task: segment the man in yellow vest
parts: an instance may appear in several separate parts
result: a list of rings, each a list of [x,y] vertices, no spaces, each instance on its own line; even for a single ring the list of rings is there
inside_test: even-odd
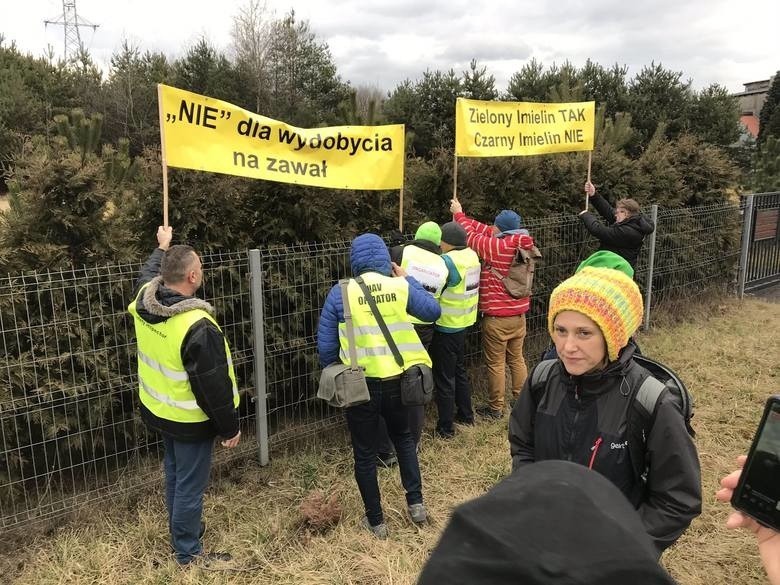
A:
[[[406,495],[407,510],[412,521],[419,524],[427,520],[427,512],[423,503],[421,475],[414,442],[410,431],[407,408],[400,401],[400,374],[416,363],[431,366],[431,361],[409,319],[410,315],[424,321],[435,321],[440,315],[439,304],[417,281],[391,260],[385,242],[376,234],[363,234],[353,240],[350,250],[350,259],[353,277],[348,283],[347,292],[353,327],[358,365],[364,369],[370,396],[370,402],[346,408],[345,412],[353,448],[355,477],[365,508],[363,526],[380,539],[387,538],[388,530],[384,519],[377,476],[377,446],[379,438],[378,419],[384,419],[397,455],[401,479]],[[341,287],[337,282],[327,295],[318,324],[317,342],[320,364],[324,367],[337,362],[349,364],[349,349]],[[398,364],[361,287],[356,280],[360,276],[374,300],[380,315],[403,360],[403,368]]]
[[[448,268],[441,256],[441,228],[436,222],[429,221],[420,225],[415,234],[415,240],[389,248],[392,261],[400,265],[408,275],[414,277],[431,296],[438,300],[446,284],[449,272]],[[380,465],[390,467],[398,462],[384,423],[380,418],[380,441],[378,447],[378,456]],[[408,407],[410,429],[418,452],[425,423],[425,406],[420,406]],[[409,317],[420,339],[427,352],[433,339],[434,329],[434,322],[426,322],[414,317]]]
[[[177,563],[185,566],[196,560],[231,560],[228,553],[203,553],[201,538],[206,525],[201,522],[204,491],[208,482],[215,436],[221,436],[223,447],[232,448],[239,444],[240,434],[237,409],[239,401],[235,374],[227,341],[213,316],[214,307],[194,295],[201,285],[203,277],[201,259],[191,247],[181,245],[171,246],[172,228],[160,226],[157,233],[158,248],[152,253],[142,269],[135,297],[128,308],[134,319],[138,356],[138,377],[141,415],[148,428],[162,434],[165,452],[166,501],[171,542]]]
[[[450,270],[446,287],[440,296],[441,316],[436,322],[434,336],[431,346],[438,418],[435,432],[440,438],[449,439],[455,435],[454,422],[470,425],[475,424],[471,400],[471,393],[465,366],[465,337],[467,328],[476,322],[479,296],[480,262],[476,253],[467,247],[467,232],[456,221],[442,225],[441,248],[444,253],[442,257]]]

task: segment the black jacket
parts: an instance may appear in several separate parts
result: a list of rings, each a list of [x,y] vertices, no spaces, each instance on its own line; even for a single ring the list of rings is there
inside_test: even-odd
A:
[[[650,219],[643,215],[637,215],[617,223],[614,214],[614,209],[602,196],[596,195],[589,199],[598,212],[606,220],[607,225],[602,224],[593,213],[588,211],[579,216],[588,231],[600,241],[599,250],[611,251],[626,259],[635,269],[644,237],[654,232],[655,226]]]
[[[673,544],[701,511],[701,490],[700,467],[696,448],[686,429],[684,418],[675,397],[668,392],[661,395],[645,448],[649,456],[649,471],[646,484],[636,477],[630,458],[627,423],[633,394],[649,373],[631,359],[633,352],[625,350],[619,360],[610,364],[603,371],[583,376],[569,376],[559,360],[550,371],[545,392],[529,390],[530,375],[511,414],[509,426],[509,436],[513,470],[532,462],[553,459],[566,460],[590,467],[605,476],[622,491],[639,512],[647,532],[653,539],[659,554]],[[534,396],[543,396],[539,404],[535,403]]]
[[[210,420],[197,423],[182,423],[159,418],[141,404],[142,418],[148,427],[178,440],[193,441],[210,439],[218,435],[226,439],[234,437],[239,431],[238,413],[233,404],[232,382],[229,377],[224,335],[212,322],[204,318],[193,324],[184,338],[181,350],[182,359],[196,402]],[[141,286],[151,281],[159,274],[163,251],[157,247],[143,267],[133,297],[137,296]],[[194,297],[188,297],[159,284],[153,297],[161,306],[170,307],[182,302],[190,301]],[[142,294],[136,305],[140,317],[150,323],[159,323],[168,318],[152,312],[153,308],[145,306]]]

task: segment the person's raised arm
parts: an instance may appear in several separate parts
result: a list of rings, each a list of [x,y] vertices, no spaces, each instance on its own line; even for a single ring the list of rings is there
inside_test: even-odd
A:
[[[494,234],[493,226],[485,224],[467,216],[463,211],[462,206],[456,196],[451,200],[450,211],[453,216],[453,220],[460,224],[466,231],[468,235],[477,234],[486,237],[492,237]]]
[[[163,256],[170,246],[172,239],[172,226],[159,226],[156,235],[158,246],[150,255],[141,269],[138,279],[135,286],[133,296],[135,297],[142,286],[160,274],[160,269]]]

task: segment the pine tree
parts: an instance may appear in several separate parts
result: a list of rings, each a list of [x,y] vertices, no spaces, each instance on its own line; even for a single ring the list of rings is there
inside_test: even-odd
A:
[[[759,118],[759,133],[757,139],[759,147],[765,142],[768,136],[773,136],[780,139],[780,70],[774,76],[765,101],[762,107]]]
[[[772,135],[768,135],[754,157],[751,185],[754,192],[765,192],[780,191],[780,138],[776,137]]]

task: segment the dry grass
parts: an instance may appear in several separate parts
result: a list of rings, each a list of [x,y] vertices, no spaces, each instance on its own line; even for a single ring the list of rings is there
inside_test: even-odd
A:
[[[421,457],[426,501],[431,515],[431,525],[419,530],[407,518],[397,470],[380,471],[380,485],[391,537],[379,542],[358,527],[363,511],[352,476],[350,449],[342,434],[331,435],[298,452],[275,456],[270,467],[263,469],[250,462],[222,473],[214,482],[206,499],[207,547],[234,553],[234,571],[179,570],[168,554],[164,505],[160,493],[134,502],[116,501],[107,509],[89,511],[65,527],[40,536],[0,558],[1,581],[28,584],[69,583],[230,583],[411,585],[435,543],[454,505],[482,493],[510,470],[505,420],[462,430],[451,443],[427,438]],[[734,456],[747,450],[766,395],[779,388],[780,304],[730,300],[705,311],[694,323],[667,324],[640,338],[643,349],[682,373],[698,403],[694,423],[703,468],[704,512],[664,561],[681,585],[733,583],[748,585],[765,582],[751,538],[724,530],[727,507],[714,501],[718,478],[733,468]],[[300,503],[314,490],[337,495],[343,510],[340,523],[324,534],[310,532],[300,516]]]

